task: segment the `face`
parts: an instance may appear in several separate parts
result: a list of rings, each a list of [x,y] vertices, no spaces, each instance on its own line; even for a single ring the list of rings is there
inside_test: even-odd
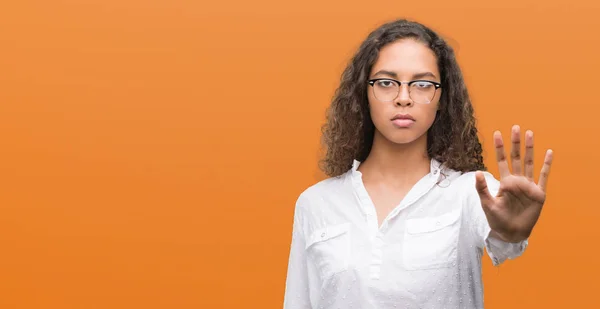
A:
[[[419,140],[426,139],[426,133],[433,123],[438,107],[439,100],[442,89],[434,86],[431,82],[440,83],[440,76],[434,52],[422,43],[412,39],[404,39],[387,45],[380,50],[379,56],[370,73],[369,79],[383,79],[368,87],[368,98],[371,116],[376,129],[375,134],[395,144],[409,144]],[[393,80],[403,82],[399,89]],[[416,80],[424,82],[415,82],[410,86],[405,83]]]

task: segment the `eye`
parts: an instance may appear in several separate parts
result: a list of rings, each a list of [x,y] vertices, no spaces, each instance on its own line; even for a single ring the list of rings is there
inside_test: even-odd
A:
[[[433,87],[433,83],[426,81],[417,81],[411,86],[421,89],[426,89],[432,87]]]
[[[380,87],[384,88],[395,87],[395,83],[393,81],[389,80],[379,80],[378,82],[377,80],[377,85]]]

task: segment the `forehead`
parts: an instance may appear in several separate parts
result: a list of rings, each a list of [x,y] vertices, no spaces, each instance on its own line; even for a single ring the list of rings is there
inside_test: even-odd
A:
[[[389,44],[385,46],[380,50],[378,58],[371,70],[371,75],[380,70],[393,71],[400,77],[404,77],[408,78],[412,75],[424,72],[432,72],[439,78],[439,72],[437,62],[437,58],[433,51],[424,44],[413,39],[404,39]]]

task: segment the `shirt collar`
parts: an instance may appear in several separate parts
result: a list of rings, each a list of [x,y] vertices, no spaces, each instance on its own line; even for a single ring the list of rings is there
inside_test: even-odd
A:
[[[440,177],[441,171],[443,167],[441,163],[435,159],[432,158],[430,162],[430,175],[434,176],[436,178]],[[359,177],[363,175],[358,170],[359,165],[360,166],[361,162],[355,159],[354,159],[352,164],[351,173],[353,177]]]
[[[353,160],[352,168],[349,172],[350,174],[349,180],[352,184],[355,193],[360,202],[360,210],[365,214],[370,221],[370,224],[374,226],[374,230],[378,230],[378,225],[374,206],[367,191],[362,181],[362,173],[358,169],[361,163],[359,160]],[[432,186],[437,183],[442,179],[442,165],[436,159],[432,159],[430,164],[429,183]]]

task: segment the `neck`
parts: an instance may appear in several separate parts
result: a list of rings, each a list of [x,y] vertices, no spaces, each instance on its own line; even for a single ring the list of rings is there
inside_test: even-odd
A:
[[[364,162],[358,167],[364,177],[371,181],[384,181],[389,184],[400,186],[413,182],[430,172],[430,165],[431,161],[427,154],[427,138],[426,134],[414,141],[408,144],[396,144],[391,142],[377,132],[374,137],[372,149]]]

